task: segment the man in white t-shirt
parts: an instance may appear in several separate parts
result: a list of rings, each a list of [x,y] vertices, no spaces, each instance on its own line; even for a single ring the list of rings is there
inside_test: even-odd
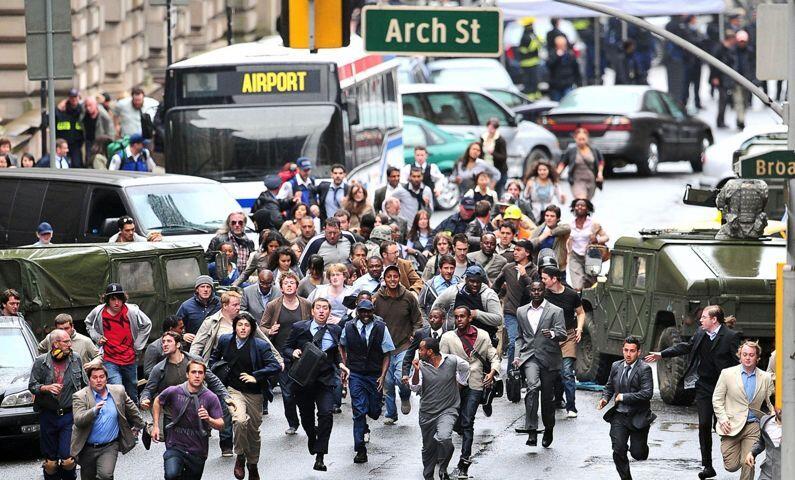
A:
[[[118,101],[113,111],[116,130],[120,136],[130,136],[134,134],[142,134],[141,114],[147,114],[153,121],[159,104],[158,100],[146,96],[141,88],[136,87],[131,90],[131,96]]]

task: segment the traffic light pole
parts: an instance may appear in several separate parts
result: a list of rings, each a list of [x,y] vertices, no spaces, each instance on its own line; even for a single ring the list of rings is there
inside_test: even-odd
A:
[[[54,78],[55,74],[53,36],[53,24],[52,13],[53,9],[52,0],[46,0],[46,24],[47,28],[46,37],[47,61],[48,109],[49,131],[48,130],[49,144],[49,148],[50,168],[54,169],[58,167],[55,148],[56,140],[55,117],[55,85]]]
[[[780,480],[795,478],[795,271],[793,267],[795,263],[795,179],[789,179],[788,183],[787,224],[787,265],[784,272],[783,293],[783,351],[777,351],[777,358],[782,358],[782,370],[776,372],[777,382],[782,382],[782,411],[781,474]],[[560,2],[610,15],[643,28],[677,45],[707,63],[716,68],[753,94],[780,116],[788,126],[788,149],[795,151],[795,108],[791,108],[791,98],[790,93],[795,85],[795,0],[788,0],[788,18],[787,59],[788,99],[783,108],[756,85],[708,53],[674,34],[651,24],[642,19],[589,0],[556,0]]]

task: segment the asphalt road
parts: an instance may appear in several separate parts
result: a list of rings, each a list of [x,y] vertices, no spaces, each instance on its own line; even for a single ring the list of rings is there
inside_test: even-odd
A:
[[[554,443],[550,449],[532,448],[523,445],[527,437],[514,434],[514,428],[523,424],[523,404],[510,404],[504,399],[496,399],[493,417],[486,418],[479,412],[475,426],[474,463],[470,469],[471,478],[486,480],[520,479],[569,480],[582,476],[594,480],[617,478],[612,461],[608,427],[594,407],[598,398],[595,393],[578,391],[579,418],[565,420],[559,411]],[[320,473],[312,471],[313,458],[306,452],[306,438],[302,432],[291,438],[282,433],[287,426],[278,395],[261,429],[263,438],[260,471],[263,477],[283,480],[372,478],[377,479],[421,479],[421,441],[416,412],[417,399],[413,397],[414,410],[392,427],[371,421],[372,440],[369,446],[369,464],[353,465],[352,421],[349,404],[343,405],[343,414],[336,415],[330,453],[327,458],[328,472]],[[634,167],[628,167],[606,181],[604,191],[598,192],[594,200],[596,207],[595,219],[603,224],[613,241],[623,235],[634,235],[641,228],[685,225],[712,218],[715,211],[683,205],[681,200],[686,183],[697,184],[697,176],[691,173],[689,165],[684,163],[662,164],[658,175],[650,178],[639,178],[634,175]],[[650,458],[644,462],[630,462],[634,477],[640,479],[695,478],[699,469],[697,427],[697,418],[694,408],[664,406],[656,394],[652,407],[659,417],[649,434]],[[162,444],[147,452],[140,446],[118,460],[116,480],[162,478]],[[42,476],[35,448],[22,444],[0,444],[0,469],[6,478],[34,478]],[[233,459],[220,458],[217,435],[211,439],[211,447],[204,478],[232,478]],[[754,110],[748,114],[747,125],[773,123],[776,118],[757,103]],[[698,115],[714,126],[715,102],[707,98],[709,90],[705,85],[701,92],[705,107]],[[715,435],[714,462],[721,480],[738,477],[722,470],[717,437]],[[659,70],[651,74],[652,85],[665,90],[665,75]],[[731,134],[734,130],[713,130],[716,141]],[[435,213],[432,223],[437,224],[448,212]],[[728,113],[727,124],[733,125],[733,113]],[[461,444],[456,436],[456,448]]]

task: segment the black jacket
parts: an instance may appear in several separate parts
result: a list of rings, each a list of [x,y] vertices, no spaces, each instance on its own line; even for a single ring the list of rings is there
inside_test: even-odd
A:
[[[317,190],[318,200],[320,212],[320,217],[321,221],[325,221],[327,218],[326,205],[325,207],[326,197],[330,190],[331,185],[331,181],[323,181],[318,185]],[[345,183],[343,189],[344,195],[347,196],[349,192],[350,188],[350,184]]]
[[[668,358],[688,354],[688,366],[685,376],[685,388],[694,388],[698,377],[699,358],[698,353],[701,342],[707,338],[706,330],[700,329],[687,341],[681,342],[664,350],[660,353],[663,358]],[[740,334],[722,324],[713,343],[711,351],[718,371],[734,366],[739,363],[736,355],[740,345]]]
[[[332,346],[325,351],[326,358],[318,370],[316,381],[328,387],[334,387],[336,384],[336,366],[342,362],[341,355],[339,349],[339,342],[342,330],[338,325],[331,324],[327,324],[328,331],[331,335],[333,340]],[[311,320],[304,320],[294,324],[283,349],[283,353],[285,360],[289,365],[293,360],[293,351],[297,349],[303,350],[305,343],[312,342],[313,336],[310,330]],[[290,367],[286,364],[285,369]]]
[[[581,79],[579,65],[573,51],[567,50],[564,54],[560,56],[555,52],[553,46],[553,51],[550,52],[550,56],[547,62],[547,66],[549,73],[549,84],[550,88],[560,90],[577,86],[581,83]]]
[[[647,428],[657,417],[650,411],[650,401],[653,395],[653,379],[651,367],[639,358],[629,374],[629,392],[622,392],[622,403],[630,409],[628,414],[632,416],[632,424],[637,429]],[[624,361],[620,360],[613,363],[609,377],[601,398],[610,402],[620,390],[619,386],[624,369]],[[610,422],[617,412],[617,406],[613,405],[604,415],[604,420]]]
[[[387,185],[379,188],[375,190],[374,197],[374,201],[373,205],[374,211],[377,214],[381,212],[383,203],[385,200]]]
[[[251,217],[254,221],[258,232],[265,230],[272,229],[279,230],[285,221],[281,211],[291,208],[283,201],[278,201],[270,191],[263,191],[254,203],[251,209]]]
[[[453,236],[460,233],[466,233],[469,223],[473,221],[475,217],[474,216],[469,220],[465,220],[461,218],[460,214],[458,212],[449,216],[440,223],[433,231],[433,235],[447,231]]]
[[[503,178],[507,178],[506,174],[507,172],[507,145],[505,139],[501,136],[495,140],[494,150],[492,154],[493,165],[503,174]],[[479,141],[482,150],[484,141],[482,136]],[[479,158],[484,158],[485,154],[482,152]]]

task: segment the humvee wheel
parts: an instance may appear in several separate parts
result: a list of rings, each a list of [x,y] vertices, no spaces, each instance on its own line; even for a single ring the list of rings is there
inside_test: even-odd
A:
[[[575,374],[578,381],[589,382],[595,382],[599,384],[605,384],[608,378],[612,361],[612,357],[608,355],[599,353],[596,349],[594,345],[588,329],[589,321],[582,334],[581,340],[577,347],[577,357],[575,365]]]
[[[666,358],[662,359],[657,362],[657,371],[661,398],[666,403],[672,405],[689,405],[693,404],[695,389],[684,390],[684,378],[687,367],[687,356],[677,356],[679,357]],[[667,327],[660,334],[657,344],[657,351],[661,351],[681,341],[681,337],[676,327]]]

